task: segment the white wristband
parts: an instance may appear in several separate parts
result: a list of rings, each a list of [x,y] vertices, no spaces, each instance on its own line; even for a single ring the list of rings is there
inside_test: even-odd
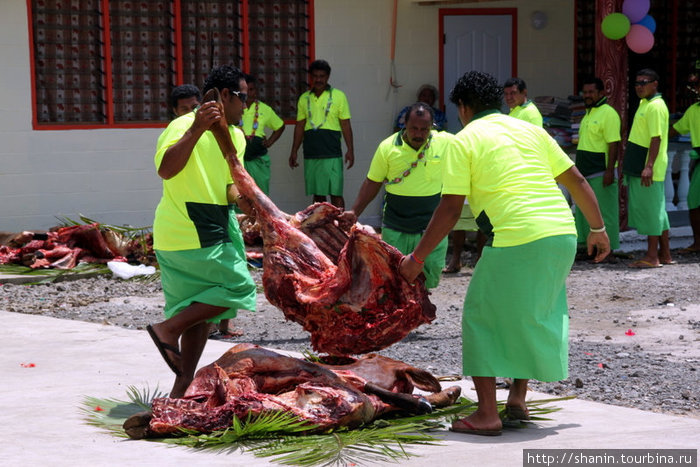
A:
[[[605,225],[604,225],[600,228],[591,228],[589,229],[591,233],[602,233],[606,231]]]

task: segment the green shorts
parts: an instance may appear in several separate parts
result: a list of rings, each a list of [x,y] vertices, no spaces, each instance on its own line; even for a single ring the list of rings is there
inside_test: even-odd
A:
[[[161,272],[161,279],[165,300],[164,316],[170,318],[195,302],[228,308],[223,313],[207,321],[216,323],[224,319],[235,318],[239,309],[254,311],[256,307],[256,286],[248,270],[241,232],[231,221],[229,225],[229,232],[232,242],[199,249],[176,251],[157,250],[156,254]]]
[[[576,238],[573,234],[545,238],[513,247],[484,247],[481,257],[475,267],[465,300],[462,321],[463,372],[466,376],[505,377],[546,381],[558,381],[568,377],[568,310],[566,292],[566,280],[574,259],[576,248]]]
[[[609,187],[603,187],[603,176],[597,176],[587,180],[592,188],[598,202],[599,206],[610,242],[611,250],[616,250],[620,248],[619,235],[619,212],[618,189],[618,182],[614,181]],[[581,212],[577,207],[574,214],[579,245],[585,245],[590,230],[590,226]]]
[[[335,158],[313,159],[304,158],[304,171],[306,195],[330,196],[343,196],[344,181],[343,176],[343,157],[333,157]]]
[[[460,217],[455,225],[452,230],[477,231],[478,229],[474,216],[469,205],[465,204],[462,209]]]
[[[628,211],[628,225],[636,229],[640,235],[653,236],[659,236],[670,227],[668,216],[665,207],[665,187],[664,182],[652,182],[651,187],[645,187],[641,185],[641,178],[628,175],[625,175],[625,183],[628,188],[629,198]]]
[[[244,166],[247,171],[255,181],[259,188],[267,195],[269,195],[270,173],[270,161],[269,154],[265,154],[254,159],[245,161]]]
[[[437,287],[439,283],[445,264],[445,260],[448,248],[448,240],[446,236],[431,253],[424,260],[423,272],[426,278],[425,285],[428,289]],[[415,248],[422,237],[422,233],[405,233],[394,230],[385,226],[382,229],[382,240],[395,247],[404,255],[411,253]]]

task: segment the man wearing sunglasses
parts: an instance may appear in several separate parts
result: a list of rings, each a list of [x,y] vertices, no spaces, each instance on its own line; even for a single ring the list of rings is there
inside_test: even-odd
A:
[[[669,241],[669,220],[665,208],[664,183],[668,161],[667,152],[669,125],[669,111],[662,97],[658,92],[658,75],[653,69],[643,69],[636,73],[635,90],[641,102],[635,114],[624,157],[623,172],[629,192],[628,224],[640,234],[648,236],[648,248],[644,257],[630,264],[634,268],[654,268],[673,263],[670,252]]]
[[[310,90],[302,94],[298,101],[297,117],[289,163],[290,168],[298,167],[297,152],[303,141],[304,171],[306,194],[313,196],[313,202],[325,202],[329,195],[331,204],[341,208],[345,207],[343,195],[343,158],[341,144],[341,134],[347,147],[345,162],[349,170],[354,164],[353,134],[350,122],[351,114],[346,96],[341,90],[331,87],[328,82],[332,67],[324,60],[317,60],[311,63],[309,69],[312,85]]]
[[[199,108],[172,121],[158,139],[155,163],[158,175],[163,179],[163,194],[156,211],[153,227],[154,247],[161,271],[161,279],[165,298],[164,321],[146,327],[161,356],[176,376],[170,397],[181,397],[192,380],[200,357],[207,341],[211,324],[236,317],[238,309],[256,310],[256,286],[248,271],[242,236],[230,204],[240,200],[227,163],[212,132],[208,131],[216,125],[228,127],[239,160],[243,163],[246,143],[245,135],[237,126],[245,107],[247,87],[244,74],[236,67],[221,66],[211,70],[202,90],[218,89],[221,102],[205,101]],[[250,207],[241,202],[243,211],[248,212]]]
[[[670,136],[672,137],[677,135],[690,133],[692,149],[690,171],[689,175],[690,179],[690,183],[687,200],[688,204],[688,211],[690,223],[693,234],[693,243],[679,251],[683,254],[696,253],[700,252],[700,171],[698,168],[698,161],[700,157],[700,101],[691,105],[686,111],[680,120],[673,125],[670,131]],[[695,73],[690,74],[687,85],[688,89],[694,94],[696,99],[700,99],[700,73]]]

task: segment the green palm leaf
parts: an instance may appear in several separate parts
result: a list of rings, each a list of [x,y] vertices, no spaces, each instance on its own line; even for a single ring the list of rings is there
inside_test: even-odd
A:
[[[442,439],[436,430],[444,430],[453,419],[467,416],[476,410],[476,403],[462,396],[453,406],[435,410],[429,414],[406,417],[396,413],[356,429],[343,427],[323,434],[309,434],[316,427],[288,413],[270,412],[240,420],[234,417],[231,425],[228,429],[206,434],[185,430],[182,437],[155,439],[150,441],[181,445],[194,449],[212,449],[225,452],[248,451],[258,457],[266,457],[279,464],[304,466],[327,465],[370,464],[378,462],[396,462],[416,455],[409,450],[411,445],[441,444]],[[131,415],[149,408],[153,398],[162,396],[158,391],[142,390],[129,386],[127,401],[86,397],[81,410],[85,413],[87,423],[101,428],[116,436],[127,437],[122,428],[123,422]],[[572,398],[568,397],[527,402],[532,419],[547,420],[544,415],[561,409],[547,404]],[[526,427],[526,423],[519,423],[507,426]],[[503,409],[505,403],[499,402],[499,408]]]

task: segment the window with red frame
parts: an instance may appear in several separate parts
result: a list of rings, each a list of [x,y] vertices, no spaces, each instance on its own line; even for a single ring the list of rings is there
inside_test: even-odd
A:
[[[312,54],[311,36],[313,0],[203,0],[28,0],[31,47],[34,127],[38,129],[56,129],[161,126],[171,118],[168,100],[174,85],[189,83],[201,87],[211,68],[223,64],[232,64],[257,76],[260,97],[286,119],[295,119],[297,96],[307,88],[307,67]]]

